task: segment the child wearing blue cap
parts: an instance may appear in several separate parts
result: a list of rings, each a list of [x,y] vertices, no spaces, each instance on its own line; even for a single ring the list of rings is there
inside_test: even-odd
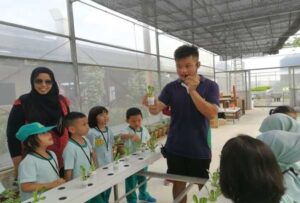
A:
[[[19,175],[20,191],[21,201],[24,201],[32,197],[32,192],[43,188],[47,189],[51,189],[60,185],[64,183],[64,179],[60,178],[57,158],[54,152],[46,150],[50,146],[54,143],[52,136],[49,132],[54,126],[50,127],[46,127],[41,124],[37,122],[24,125],[17,131],[16,138],[23,142],[24,147],[26,152],[26,156],[21,162],[18,169]]]
[[[107,125],[109,120],[109,113],[108,111],[105,107],[101,106],[96,106],[89,110],[88,121],[90,128],[89,132],[87,137],[91,143],[96,155],[96,159],[98,167],[106,165],[112,162],[113,162],[113,154],[114,136],[111,130]],[[105,191],[101,193],[102,198],[105,203],[108,203],[110,198],[111,188],[110,188]]]

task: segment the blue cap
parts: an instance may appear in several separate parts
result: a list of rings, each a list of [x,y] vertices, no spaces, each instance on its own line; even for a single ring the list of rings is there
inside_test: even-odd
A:
[[[55,127],[55,126],[46,127],[38,122],[34,122],[34,123],[27,124],[22,126],[18,131],[16,134],[17,139],[18,139],[23,142],[24,141],[30,136],[33,135],[45,133],[49,131]]]

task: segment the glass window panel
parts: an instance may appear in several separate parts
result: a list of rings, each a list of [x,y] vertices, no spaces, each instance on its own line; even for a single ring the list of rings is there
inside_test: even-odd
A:
[[[177,73],[166,73],[162,72],[161,75],[161,84],[163,89],[164,87],[164,86],[170,82],[174,81],[174,80],[178,79],[178,77]]]
[[[83,112],[88,113],[89,109],[97,105],[101,105],[107,107],[110,112],[110,126],[116,125],[124,123],[126,119],[125,116],[126,110],[130,107],[136,107],[141,108],[145,120],[147,123],[147,119],[150,115],[147,110],[147,109],[142,106],[142,98],[146,92],[146,88],[148,84],[154,86],[157,94],[159,93],[158,82],[158,77],[156,72],[132,70],[125,70],[113,68],[106,68],[98,66],[80,66],[79,73],[81,95]]]
[[[139,25],[111,14],[106,11],[101,10],[79,2],[75,2],[73,5],[74,11],[74,18],[76,37],[88,39],[96,41],[128,48],[145,52],[150,53],[156,53],[155,32]]]
[[[166,34],[161,34],[163,33],[159,34],[159,45],[160,55],[169,57],[173,58],[174,56],[174,51],[180,46],[186,43],[177,39]]]
[[[176,67],[174,59],[164,58],[165,57],[160,57],[160,61],[161,71],[165,71],[176,72]]]
[[[0,20],[13,23],[35,28],[41,29],[63,34],[68,34],[68,26],[67,13],[66,0],[53,0],[49,1],[33,0],[28,0],[24,1],[20,0],[10,0],[6,1],[2,0],[4,1],[0,1],[0,8],[2,8],[0,14]]]
[[[202,49],[199,49],[199,59],[201,63],[202,64],[208,66],[213,67],[213,54]]]
[[[41,59],[45,59],[63,61],[71,61],[69,40],[65,38],[47,34],[36,32],[31,31],[13,27],[2,25],[0,25],[0,55],[22,57]]]
[[[76,99],[74,86],[75,82],[75,75],[72,67],[70,64],[54,63],[39,61],[26,60],[10,59],[1,58],[0,63],[0,94],[6,96],[0,98],[0,154],[0,170],[5,167],[11,164],[11,162],[8,153],[6,137],[6,129],[8,116],[14,101],[17,98],[21,95],[27,93],[31,90],[30,80],[30,76],[33,69],[38,66],[44,66],[48,67],[53,70],[60,89],[60,93],[68,97],[71,101],[71,108],[79,110],[78,99]]]
[[[88,43],[80,41],[77,41],[77,45],[78,61],[81,63],[93,64],[97,65],[108,66],[122,67],[138,69],[142,69],[157,70],[157,62],[156,57],[151,55],[134,52],[124,50],[105,46]]]

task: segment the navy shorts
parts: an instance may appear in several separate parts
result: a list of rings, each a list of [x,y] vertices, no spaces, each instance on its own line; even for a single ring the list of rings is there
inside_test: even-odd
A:
[[[208,171],[210,166],[211,160],[212,159],[192,159],[176,155],[168,152],[167,155],[167,162],[168,168],[167,173],[186,176],[203,178],[209,179],[209,175]]]

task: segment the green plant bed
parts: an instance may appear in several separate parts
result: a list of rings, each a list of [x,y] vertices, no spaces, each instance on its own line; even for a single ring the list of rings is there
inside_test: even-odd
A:
[[[268,90],[272,88],[271,86],[257,86],[259,87],[252,88],[251,91],[256,92],[262,92]]]
[[[0,202],[3,203],[21,203],[21,202],[18,191],[16,191],[12,189],[6,189],[0,196]]]

